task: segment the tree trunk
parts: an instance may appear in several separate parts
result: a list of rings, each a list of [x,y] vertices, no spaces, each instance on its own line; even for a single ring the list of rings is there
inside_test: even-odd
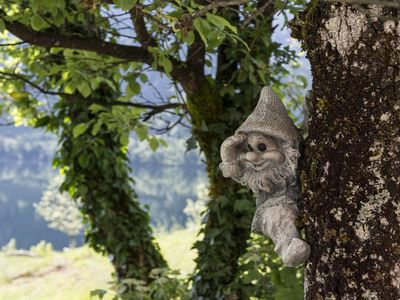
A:
[[[226,137],[233,133],[235,126],[230,127],[221,122],[220,116],[224,113],[224,109],[221,98],[218,93],[216,87],[205,79],[197,90],[196,94],[189,100],[189,107],[193,120],[193,132],[206,159],[206,169],[209,180],[209,200],[205,226],[201,231],[204,235],[202,240],[196,242],[195,247],[198,251],[197,265],[194,278],[193,299],[242,299],[241,287],[235,283],[239,267],[238,258],[245,253],[250,231],[251,220],[254,210],[254,202],[250,193],[230,180],[223,177],[219,169],[220,157],[219,150],[221,144]],[[231,128],[220,132],[215,129],[219,126]]]
[[[63,186],[65,190],[72,190],[76,199],[80,199],[80,207],[87,225],[85,236],[86,240],[93,249],[110,257],[116,272],[117,280],[132,278],[149,282],[153,280],[148,276],[152,269],[168,267],[158,247],[153,238],[149,214],[140,204],[134,191],[131,186],[132,180],[129,176],[130,170],[126,147],[121,141],[124,134],[128,139],[128,132],[122,132],[116,128],[110,129],[104,124],[97,128],[98,133],[94,134],[93,130],[100,114],[89,110],[90,104],[101,102],[105,107],[118,96],[109,86],[102,85],[83,101],[65,101],[60,113],[65,116],[62,120],[68,117],[72,121],[63,123],[60,140],[60,148],[58,155],[59,166],[64,169],[66,177]],[[89,124],[89,128],[78,136],[73,132],[77,125],[83,123]]]
[[[399,9],[377,6],[353,6],[349,4],[330,3],[313,0],[305,11],[292,23],[293,35],[302,41],[311,63],[313,79],[312,95],[309,104],[310,116],[308,137],[305,144],[305,156],[301,170],[301,176],[304,195],[304,216],[307,238],[311,246],[312,253],[305,272],[305,299],[382,299],[389,300],[400,299],[400,100],[400,38]]]
[[[242,282],[241,273],[239,269],[239,259],[246,251],[250,235],[251,221],[253,217],[255,208],[255,201],[252,194],[248,190],[231,180],[223,177],[219,169],[221,144],[228,136],[232,135],[254,108],[265,79],[257,78],[257,83],[252,83],[248,80],[240,81],[233,74],[244,67],[239,64],[243,58],[241,54],[236,52],[237,44],[228,42],[219,47],[217,56],[218,62],[215,79],[197,76],[195,89],[187,89],[189,110],[192,117],[192,124],[193,132],[206,159],[206,168],[209,180],[209,200],[205,224],[201,231],[204,236],[201,241],[196,242],[195,247],[199,253],[196,262],[196,268],[193,280],[193,299],[221,299],[232,300],[237,299],[244,300],[249,298],[246,287]],[[252,55],[266,64],[269,63],[271,52],[272,14],[275,8],[264,0],[256,3],[267,17],[253,21],[253,27],[242,31],[242,38],[252,45]],[[239,17],[231,10],[224,10],[219,13],[233,24],[239,24]],[[262,38],[252,39],[251,30],[260,30],[266,35]],[[236,92],[232,94],[221,95],[220,91],[227,86],[232,86]],[[196,48],[193,52],[200,56],[201,51]],[[198,73],[202,73],[204,66],[200,65]],[[267,78],[271,75],[265,72],[264,76]]]

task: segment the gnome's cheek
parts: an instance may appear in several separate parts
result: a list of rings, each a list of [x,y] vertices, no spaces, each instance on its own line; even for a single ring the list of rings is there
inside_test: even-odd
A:
[[[269,151],[262,154],[262,159],[265,160],[274,161],[272,162],[280,164],[283,163],[285,160],[285,156],[282,152],[278,151]]]

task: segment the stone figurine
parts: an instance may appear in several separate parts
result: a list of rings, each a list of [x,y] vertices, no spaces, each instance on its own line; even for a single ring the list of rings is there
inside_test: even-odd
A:
[[[249,187],[256,195],[256,210],[252,224],[252,232],[261,233],[271,238],[275,245],[274,249],[280,256],[284,265],[294,267],[308,260],[310,252],[310,246],[301,239],[295,224],[298,215],[297,200],[299,196],[296,172],[297,167],[299,136],[297,129],[290,118],[283,104],[270,87],[264,87],[257,105],[254,111],[236,131],[234,135],[226,139],[221,146],[221,154],[222,162],[220,166],[224,177],[229,177],[240,183]]]

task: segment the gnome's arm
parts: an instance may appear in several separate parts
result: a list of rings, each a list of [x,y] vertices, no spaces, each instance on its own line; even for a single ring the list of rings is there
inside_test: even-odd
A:
[[[239,159],[239,155],[244,145],[247,140],[247,136],[243,134],[236,134],[229,137],[222,143],[221,148],[221,153],[222,163],[220,164],[220,168],[222,171],[224,177],[241,177],[243,172],[243,167],[240,163]]]

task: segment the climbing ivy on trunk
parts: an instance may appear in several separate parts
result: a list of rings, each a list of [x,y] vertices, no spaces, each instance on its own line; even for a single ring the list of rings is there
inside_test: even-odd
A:
[[[110,257],[115,269],[118,280],[133,278],[147,282],[151,280],[148,276],[153,269],[167,267],[166,263],[160,254],[159,249],[152,236],[149,213],[140,204],[132,187],[133,181],[130,177],[130,170],[127,154],[127,144],[129,132],[122,126],[109,120],[105,121],[102,117],[108,114],[108,104],[118,95],[106,85],[102,85],[83,101],[73,101],[65,99],[59,103],[57,120],[68,120],[59,124],[60,138],[59,142],[60,148],[54,161],[56,166],[65,174],[65,180],[61,188],[69,192],[80,204],[86,226],[85,239],[93,249]],[[114,110],[114,116],[118,119],[118,114]]]

